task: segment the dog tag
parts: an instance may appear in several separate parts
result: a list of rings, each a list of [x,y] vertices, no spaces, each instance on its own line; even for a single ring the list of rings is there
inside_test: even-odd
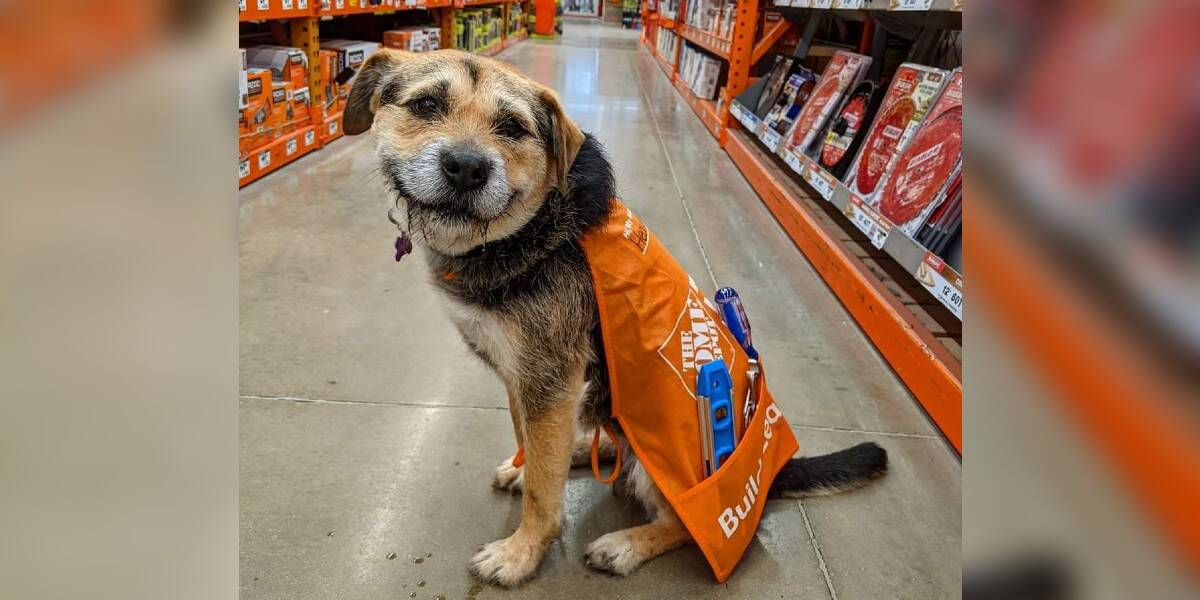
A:
[[[413,245],[406,232],[402,232],[397,238],[395,244],[395,248],[396,252],[395,257],[395,261],[398,262],[406,255],[412,252]]]

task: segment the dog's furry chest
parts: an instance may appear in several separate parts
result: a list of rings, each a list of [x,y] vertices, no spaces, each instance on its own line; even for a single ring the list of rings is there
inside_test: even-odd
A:
[[[517,361],[520,354],[516,328],[508,324],[497,314],[489,310],[467,304],[449,294],[443,293],[450,318],[457,328],[464,341],[477,355],[500,373],[502,377],[513,375],[517,372]]]

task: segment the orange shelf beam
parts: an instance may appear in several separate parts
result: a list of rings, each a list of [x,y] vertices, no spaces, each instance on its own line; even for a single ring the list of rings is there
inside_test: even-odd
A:
[[[732,41],[728,40],[681,23],[678,27],[679,34],[692,43],[718,56],[723,60],[728,61],[729,57],[730,48]]]
[[[247,185],[321,147],[322,142],[314,127],[309,125],[287,134],[251,151],[239,159],[239,187]]]
[[[792,21],[781,18],[768,26],[760,40],[756,43],[752,52],[751,63],[756,63],[771,50],[771,49],[793,26]]]

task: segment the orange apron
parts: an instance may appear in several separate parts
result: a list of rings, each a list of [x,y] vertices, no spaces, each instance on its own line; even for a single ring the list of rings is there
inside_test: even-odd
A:
[[[778,471],[798,449],[797,441],[760,377],[758,405],[748,424],[740,422],[748,383],[746,353],[726,327],[718,311],[697,288],[694,282],[629,208],[614,199],[614,209],[606,221],[583,237],[582,244],[592,273],[607,361],[613,412],[633,450],[682,521],[709,562],[718,582],[726,580],[753,538],[766,501],[767,492]],[[703,473],[699,413],[694,393],[698,367],[714,359],[724,359],[734,383],[733,402],[739,437],[736,449],[716,473],[706,479]]]

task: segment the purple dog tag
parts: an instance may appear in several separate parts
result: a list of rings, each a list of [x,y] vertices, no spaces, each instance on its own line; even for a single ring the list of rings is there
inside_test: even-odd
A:
[[[406,232],[402,232],[397,238],[395,244],[396,255],[395,256],[395,261],[399,262],[407,254],[412,253],[413,245]]]

